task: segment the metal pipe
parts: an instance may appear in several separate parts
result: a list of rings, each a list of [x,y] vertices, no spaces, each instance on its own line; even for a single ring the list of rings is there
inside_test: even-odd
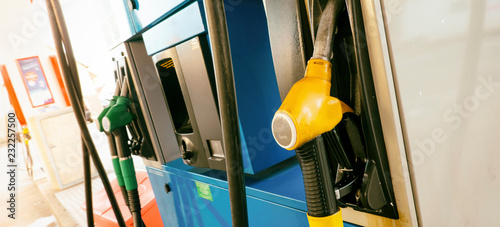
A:
[[[329,0],[324,10],[323,11],[317,31],[314,46],[314,50],[313,54],[312,59],[320,59],[328,61],[332,58],[332,47],[334,39],[336,24],[336,20],[339,14],[344,8],[344,0]]]
[[[49,19],[54,40],[57,52],[58,59],[61,64],[61,66],[68,93],[77,122],[80,128],[83,141],[87,148],[84,152],[88,151],[100,176],[105,189],[118,222],[119,226],[126,227],[125,223],[112,189],[108,178],[96,150],[86,124],[81,98],[78,97],[78,90],[81,94],[81,90],[77,74],[72,74],[67,61],[70,57],[73,62],[75,60],[73,55],[69,56],[64,53],[69,53],[67,48],[71,46],[66,44],[64,49],[62,45],[62,34],[65,38],[69,44],[69,37],[64,23],[57,23],[64,20],[61,11],[57,11],[56,8],[60,8],[58,0],[46,0]],[[89,226],[93,226],[93,216],[91,217],[87,217]],[[60,25],[64,25],[64,27],[60,27]]]
[[[232,220],[233,226],[238,227],[248,227],[248,220],[247,207],[242,157],[236,96],[235,91],[229,41],[223,0],[204,0],[210,41],[215,73],[219,107],[221,121],[224,149],[229,191]]]
[[[128,85],[128,78],[125,78],[124,76],[122,86],[121,88],[120,95],[122,97],[127,97],[129,92]]]
[[[119,96],[121,91],[121,88],[119,79],[117,79],[116,84],[114,95],[115,96]]]

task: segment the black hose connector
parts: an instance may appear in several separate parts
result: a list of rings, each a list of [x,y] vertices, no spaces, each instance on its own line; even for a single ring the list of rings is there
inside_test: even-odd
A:
[[[130,203],[129,208],[131,213],[133,217],[134,227],[141,227],[145,226],[142,220],[141,213],[141,206],[140,199],[137,187],[136,189],[130,190],[127,191],[128,195],[128,199]]]
[[[120,187],[121,191],[126,205],[130,210],[130,203],[128,193],[126,189],[125,185],[121,186]]]
[[[307,206],[308,210],[308,215],[314,217],[325,217],[337,213],[339,209],[336,202],[333,185],[334,181],[330,170],[331,170],[322,136],[321,135],[297,149],[296,150],[296,155],[302,170],[305,189]]]
[[[140,212],[141,208],[140,199],[139,194],[137,189],[132,189],[134,190],[129,190],[127,191],[128,195],[128,199],[130,203],[130,211],[133,212]]]

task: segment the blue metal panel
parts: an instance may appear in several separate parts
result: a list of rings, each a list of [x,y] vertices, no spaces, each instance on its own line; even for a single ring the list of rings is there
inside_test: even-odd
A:
[[[259,198],[276,203],[288,206],[295,209],[306,211],[305,192],[302,180],[302,174],[299,166],[295,158],[292,158],[274,167],[252,176],[246,175],[247,195],[253,196]],[[169,172],[186,178],[207,183],[222,188],[227,189],[226,172],[222,171],[199,168],[194,168],[183,164],[182,160],[178,159],[164,165],[164,169]]]
[[[184,226],[205,226],[209,227],[216,226],[232,226],[230,213],[229,198],[228,190],[214,186],[209,186],[214,200],[212,201],[199,197],[196,190],[195,181],[178,176],[172,175],[179,187],[177,189],[183,191],[178,196],[182,203],[188,205],[182,212],[178,212],[179,218],[184,220]],[[250,226],[276,226],[280,225],[287,226],[307,226],[307,222],[306,213],[298,210],[292,209],[252,197],[248,197],[249,222]]]
[[[252,176],[247,175],[245,180],[247,187],[247,195],[252,196],[300,210],[306,211],[305,196],[305,192],[302,180],[302,173],[298,164],[295,158],[292,158],[274,167]],[[227,189],[226,172],[201,168],[196,168],[183,164],[182,160],[179,159],[165,164],[164,169],[168,172],[178,175],[178,176],[206,183],[221,188]]]
[[[160,51],[182,42],[199,34],[205,32],[205,28],[199,6],[197,2],[195,2],[181,10],[172,16],[166,19],[144,33],[142,34],[148,55],[152,55]]]
[[[245,173],[255,174],[295,155],[293,151],[288,151],[278,146],[274,141],[270,127],[274,113],[281,103],[272,59],[267,24],[262,0],[250,0],[238,2],[229,0],[225,2],[228,28],[232,57],[241,134],[244,169]],[[188,6],[143,33],[143,37],[147,52],[151,55],[165,49],[169,48],[206,31],[205,20],[202,2],[195,2]]]
[[[247,197],[249,220],[250,226],[260,227],[265,226],[278,226],[297,227],[308,226],[306,211],[304,191],[300,169],[294,159],[290,159],[276,167],[246,179],[247,185]],[[224,179],[225,172],[191,167],[184,165],[180,159],[163,166],[170,176],[172,188],[174,204],[178,220],[179,226],[199,227],[226,226],[232,226],[231,222],[229,196],[227,188],[227,183]],[[208,184],[212,195],[212,201],[199,196],[196,187],[196,181]],[[346,222],[344,227],[357,227]]]
[[[126,1],[128,6],[127,8],[131,17],[133,21],[133,24],[137,32],[139,32],[145,28],[150,27],[156,22],[167,16],[176,10],[192,0],[171,0],[167,1],[163,0],[123,0]],[[132,1],[136,2],[136,9],[129,8],[132,5],[127,3]]]
[[[262,0],[251,0],[239,1],[225,0],[226,17],[231,51],[238,108],[238,113],[242,132],[243,157],[246,164],[250,162],[251,166],[245,166],[245,173],[255,174],[295,155],[293,151],[288,151],[278,146],[274,141],[270,127],[274,113],[281,104],[272,58],[266,17]]]
[[[241,142],[242,152],[242,156],[244,171],[246,173],[252,173],[253,171],[253,170],[250,157],[248,151],[245,139],[245,136],[242,129],[241,122],[240,120],[239,123],[239,127]]]
[[[158,169],[146,166],[148,174],[155,196],[158,208],[159,209],[164,226],[182,226],[178,221],[176,213],[176,207],[174,203],[174,193],[172,192],[167,193],[165,190],[165,184],[172,185],[169,174],[163,170]]]
[[[175,196],[178,219],[183,222],[183,226],[227,226],[231,221],[225,213],[230,213],[229,206],[225,206],[229,203],[226,189],[226,196],[223,196],[224,190],[218,187],[210,186],[213,198],[213,201],[207,200],[198,196],[195,181],[173,174],[171,176],[175,186],[173,190],[179,193],[174,193]]]

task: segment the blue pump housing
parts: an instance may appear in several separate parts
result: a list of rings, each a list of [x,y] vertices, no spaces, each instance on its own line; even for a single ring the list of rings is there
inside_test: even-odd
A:
[[[266,17],[263,2],[259,0],[231,1],[225,1],[226,18],[232,59],[240,129],[244,168],[244,173],[255,174],[287,159],[295,155],[294,151],[287,151],[276,144],[272,135],[271,124],[274,114],[281,104],[280,96],[273,63]],[[153,55],[161,51],[177,45],[199,35],[207,35],[207,29],[202,1],[197,1],[188,5],[154,26],[143,34],[144,41],[148,55]]]
[[[165,226],[194,226],[192,227],[232,226],[228,188],[225,172],[193,167],[183,164],[182,160],[178,159],[162,166],[163,170],[147,167],[149,175],[163,221]],[[300,227],[309,226],[306,211],[305,192],[300,168],[295,158],[291,158],[256,175],[246,175],[246,183],[247,203],[249,219],[249,226],[253,227],[274,226]],[[203,183],[210,190],[210,197],[201,194],[196,186]],[[344,223],[344,227],[354,227],[358,226],[348,223]],[[168,183],[169,193],[164,189]]]
[[[288,151],[278,146],[272,135],[271,124],[275,111],[280,107],[281,101],[276,78],[272,57],[266,17],[262,0],[246,0],[248,1],[225,1],[226,16],[232,59],[236,93],[241,132],[244,167],[244,172],[252,174],[259,172],[295,155],[294,151]],[[238,2],[238,5],[231,5],[231,2]]]

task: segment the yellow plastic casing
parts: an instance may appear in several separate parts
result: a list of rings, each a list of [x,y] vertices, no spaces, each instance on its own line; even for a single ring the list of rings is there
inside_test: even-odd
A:
[[[29,131],[27,127],[25,128],[23,128],[22,133],[25,137],[26,138],[24,142],[25,142],[26,146],[27,145],[29,144],[29,140],[30,136],[29,135]]]
[[[332,215],[325,217],[313,217],[308,215],[309,226],[312,227],[344,227],[343,222],[341,210],[338,211],[338,212]]]
[[[288,150],[293,150],[323,133],[331,130],[341,121],[343,113],[348,112],[352,112],[352,109],[344,103],[334,97],[330,96],[331,80],[331,72],[332,66],[330,62],[324,60],[312,59],[308,63],[304,78],[294,84],[277,112],[273,120],[273,134],[279,145]],[[289,144],[280,144],[278,137],[281,135],[274,130],[280,127],[274,124],[282,124],[288,121],[291,133],[286,134],[292,134],[293,139],[289,139],[286,141],[293,141]],[[286,121],[277,121],[278,118],[286,118]]]

